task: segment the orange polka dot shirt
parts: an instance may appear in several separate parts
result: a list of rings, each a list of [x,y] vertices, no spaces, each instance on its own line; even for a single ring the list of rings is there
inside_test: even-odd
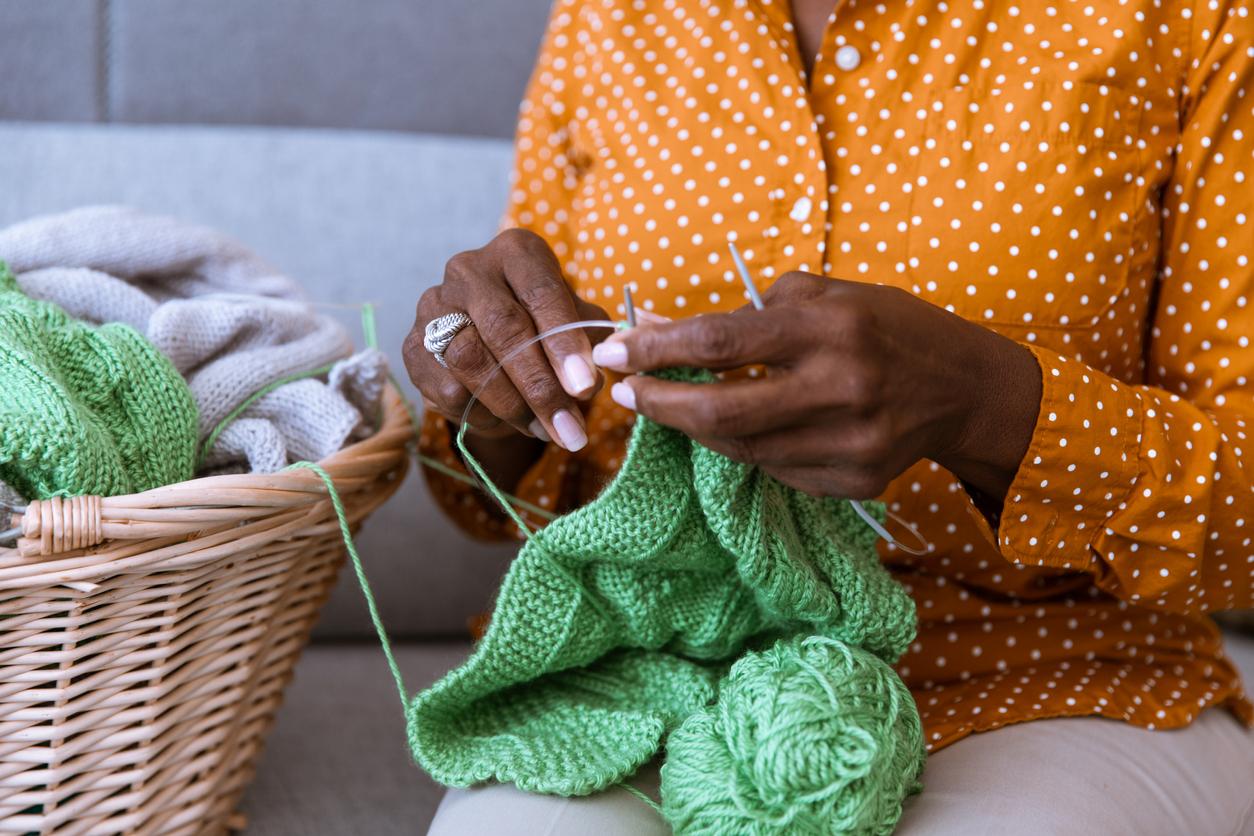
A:
[[[520,115],[508,225],[531,229],[552,244],[576,293],[621,316],[624,284],[642,307],[672,317],[733,309],[747,302],[726,248],[733,238],[762,284],[791,270],[896,285],[1024,344],[1038,358],[1045,385],[1034,435],[997,520],[986,521],[955,477],[926,461],[897,478],[883,499],[929,541],[930,552],[917,558],[885,546],[882,559],[918,602],[919,635],[897,667],[918,701],[930,749],[1009,723],[1065,715],[1103,715],[1150,728],[1182,727],[1208,706],[1224,705],[1250,724],[1254,714],[1208,612],[1253,605],[1254,454],[1254,264],[1254,4],[1249,0],[1150,3],[849,0],[837,4],[810,74],[804,70],[787,0],[558,0]],[[575,455],[551,445],[515,490],[522,499],[558,513],[590,500],[619,467],[632,416],[609,400],[607,386],[587,411],[590,444]],[[428,469],[438,501],[463,527],[480,538],[516,535],[483,495]],[[460,469],[444,420],[429,414],[423,432],[424,452]]]

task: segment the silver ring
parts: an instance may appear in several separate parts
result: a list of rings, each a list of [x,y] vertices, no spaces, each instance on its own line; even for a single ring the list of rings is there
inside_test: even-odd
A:
[[[474,323],[467,314],[460,312],[455,312],[438,317],[430,321],[425,327],[424,346],[442,367],[449,368],[444,356],[445,351],[459,332],[466,327]]]

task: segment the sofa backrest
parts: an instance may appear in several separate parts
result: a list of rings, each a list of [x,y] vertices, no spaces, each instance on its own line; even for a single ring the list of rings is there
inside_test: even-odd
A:
[[[545,24],[550,0],[87,0],[5,0],[0,5],[0,31],[5,33],[5,48],[0,51],[0,119],[86,122],[240,124],[398,130],[450,134],[507,137]]]

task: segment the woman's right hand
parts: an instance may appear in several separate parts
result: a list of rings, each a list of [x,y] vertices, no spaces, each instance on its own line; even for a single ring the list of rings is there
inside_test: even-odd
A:
[[[604,310],[575,296],[564,281],[557,258],[542,237],[524,230],[512,229],[498,234],[486,247],[457,254],[446,265],[443,282],[425,291],[418,302],[416,321],[404,344],[404,360],[411,379],[421,392],[427,407],[458,423],[473,392],[479,390],[496,364],[518,346],[541,331],[576,320],[609,319]],[[502,438],[516,433],[555,442],[572,452],[585,446],[587,438],[583,416],[575,401],[590,399],[602,383],[591,357],[592,343],[610,334],[575,329],[543,340],[506,362],[503,371],[491,379],[470,412],[468,432],[483,438]],[[463,311],[474,321],[456,335],[443,354],[449,368],[441,367],[423,345],[426,324],[438,316]]]

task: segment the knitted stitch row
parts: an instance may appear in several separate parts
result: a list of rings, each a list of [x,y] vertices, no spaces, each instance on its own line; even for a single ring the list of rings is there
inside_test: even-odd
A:
[[[7,265],[0,261],[0,477],[29,500],[89,494],[109,496],[136,492],[192,478],[197,436],[197,412],[189,388],[170,362],[133,328],[115,323],[94,327],[75,320],[57,306],[29,298],[20,291]]]
[[[437,781],[456,787],[495,779],[534,792],[581,796],[616,784],[654,757],[668,734],[690,718],[705,717],[733,660],[777,646],[794,661],[755,665],[779,672],[769,684],[770,700],[741,699],[739,705],[792,713],[766,725],[800,728],[819,706],[825,733],[883,745],[885,753],[855,768],[836,750],[813,754],[830,804],[875,813],[849,832],[879,832],[895,823],[904,794],[913,790],[923,761],[921,730],[911,696],[890,667],[915,637],[914,602],[878,562],[874,534],[843,501],[811,497],[642,417],[636,423],[621,473],[593,502],[550,523],[527,541],[503,582],[488,630],[468,661],[411,701],[408,731],[416,759]],[[669,762],[663,769],[663,809],[688,832],[717,832],[727,821],[693,824],[693,805],[674,798],[694,771],[676,772]],[[854,772],[888,790],[855,786],[855,798],[834,796]],[[708,807],[732,779],[719,773],[699,795]],[[758,810],[752,820],[799,823],[805,815]],[[809,696],[792,700],[776,693],[789,681],[805,683]],[[706,728],[746,740],[751,736],[707,719]],[[820,796],[783,793],[785,803],[801,804]],[[814,677],[816,652],[835,661]],[[795,644],[806,637],[824,637],[825,646]],[[862,677],[848,689],[828,678]],[[724,812],[750,803],[725,798]],[[668,375],[703,380],[708,376],[673,372]]]

